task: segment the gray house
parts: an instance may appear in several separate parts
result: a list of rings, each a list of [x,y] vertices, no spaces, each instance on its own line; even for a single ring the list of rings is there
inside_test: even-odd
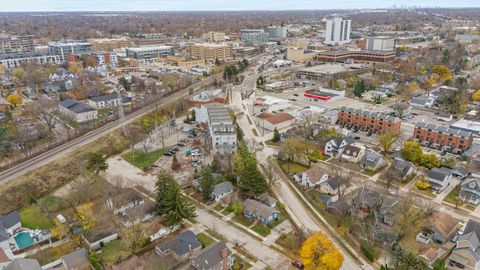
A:
[[[411,162],[407,161],[404,160],[396,156],[393,160],[391,168],[403,179],[407,178],[408,176],[413,175],[416,171],[416,167]]]
[[[16,258],[8,265],[3,269],[6,270],[42,270],[41,266],[40,265],[37,260],[33,259]]]
[[[472,177],[468,177],[470,178],[465,179],[461,185],[460,184],[460,189],[459,196],[462,201],[469,204],[478,205],[480,202],[480,179]]]
[[[480,255],[478,252],[480,248],[480,223],[474,220],[469,220],[466,225],[464,232],[457,238],[456,245],[450,256],[446,259],[446,266],[450,269],[480,269]]]
[[[349,137],[346,137],[342,138],[333,138],[331,139],[326,143],[324,153],[325,151],[325,155],[332,157],[337,158],[341,157],[346,146],[349,145],[353,144],[354,142],[353,138]]]
[[[246,199],[244,203],[244,217],[250,220],[255,219],[259,221],[264,224],[268,224],[279,217],[280,213],[279,211],[255,200],[250,199]]]
[[[197,254],[191,257],[191,264],[194,269],[201,270],[221,270],[232,269],[234,262],[234,258],[232,255],[232,253],[223,242],[218,242],[211,245],[201,251]]]
[[[191,255],[200,251],[202,247],[202,243],[198,240],[196,235],[192,231],[188,230],[183,232],[168,240],[162,242],[156,246],[155,250],[157,254],[161,255],[172,254],[178,258],[186,258]]]
[[[217,202],[226,196],[234,192],[234,187],[232,183],[228,181],[225,181],[214,186],[213,193],[212,191],[211,197]]]
[[[451,170],[450,170],[446,168],[433,168],[427,172],[427,174],[428,180],[430,184],[430,188],[438,192],[440,192],[444,190],[450,183],[452,176]]]
[[[366,151],[365,155],[363,157],[360,162],[360,164],[362,168],[367,170],[376,171],[378,170],[387,164],[386,160],[384,158],[381,154],[371,151]]]

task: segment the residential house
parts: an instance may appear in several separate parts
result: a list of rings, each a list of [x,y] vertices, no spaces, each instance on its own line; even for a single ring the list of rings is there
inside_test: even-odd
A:
[[[63,268],[59,267],[59,269],[72,270],[88,270],[92,269],[89,258],[89,254],[85,248],[80,248],[66,255],[61,257],[60,260],[61,266],[63,266]]]
[[[15,244],[11,242],[10,237],[10,236],[2,224],[0,222],[0,250],[6,250],[4,251],[10,250],[10,244],[14,244],[13,245]]]
[[[451,270],[470,269],[468,270],[480,269],[480,256],[479,252],[480,248],[480,222],[473,220],[469,220],[467,223],[463,234],[458,237],[455,247],[450,255],[446,260],[446,267]]]
[[[434,265],[437,260],[439,255],[436,250],[434,247],[428,249],[428,250],[418,256],[421,258],[425,261],[430,268]]]
[[[374,100],[378,98],[383,99],[387,98],[388,97],[394,96],[396,93],[394,89],[385,87],[379,87],[375,89],[367,92],[366,94],[369,98]]]
[[[151,241],[154,241],[163,237],[171,233],[180,229],[180,224],[176,224],[171,226],[168,226],[164,225],[165,220],[164,217],[156,216],[142,223],[141,225],[146,235],[148,235]]]
[[[337,195],[340,193],[344,192],[347,187],[348,181],[348,180],[342,177],[338,176],[334,176],[329,178],[325,181],[320,184],[320,192],[328,194],[332,196],[333,195]]]
[[[387,163],[383,156],[383,155],[380,154],[376,152],[370,151],[366,151],[364,156],[363,157],[360,162],[360,166],[364,169],[376,172],[377,171],[381,168],[385,166]]]
[[[215,185],[213,190],[211,196],[216,202],[220,201],[221,199],[230,194],[233,193],[234,189],[234,187],[232,183],[228,181],[226,181]]]
[[[343,200],[337,200],[339,201],[334,202],[328,206],[326,210],[330,213],[334,215],[338,215],[343,216],[349,214],[351,210],[351,205],[345,201]]]
[[[65,92],[72,89],[76,80],[76,76],[64,70],[58,70],[54,73],[50,74],[48,79],[47,81],[43,86],[43,90],[47,93],[52,93]]]
[[[188,230],[162,242],[154,248],[157,254],[162,255],[173,254],[173,256],[179,259],[185,259],[198,252],[202,249],[202,243],[198,240],[196,235],[192,231]]]
[[[145,201],[143,196],[137,191],[132,188],[128,188],[121,193],[107,199],[107,205],[114,214],[120,213],[124,214],[126,210],[134,207],[144,203]]]
[[[355,108],[351,107],[341,107],[338,116],[338,124],[343,127],[349,129],[364,131],[370,134],[375,133],[380,134],[389,131],[396,133],[400,133],[401,121],[398,117],[392,116],[383,112],[373,112]]]
[[[319,185],[328,179],[328,175],[326,174],[322,168],[314,166],[304,172],[296,174],[293,177],[295,181],[296,181],[304,187],[308,188],[317,186]]]
[[[191,264],[194,269],[201,270],[225,270],[232,269],[234,264],[234,258],[231,251],[227,248],[224,242],[218,242],[207,247],[198,253],[194,255],[190,258]]]
[[[0,249],[0,270],[3,270],[9,263],[10,265],[10,259],[5,250],[1,248]]]
[[[436,119],[441,122],[451,122],[453,119],[453,115],[448,113],[439,112],[436,116]]]
[[[71,118],[77,122],[81,123],[84,122],[93,120],[97,118],[97,110],[89,105],[76,100],[68,99],[59,102],[59,111],[66,116]]]
[[[350,137],[336,137],[331,139],[326,143],[324,151],[326,155],[332,157],[337,158],[341,157],[347,145],[350,145],[354,143],[354,139]]]
[[[366,151],[366,148],[362,146],[354,145],[348,145],[346,146],[345,146],[344,150],[341,156],[341,158],[349,162],[354,163],[358,163],[363,157]]]
[[[202,190],[201,184],[202,178],[203,177],[199,177],[199,178],[194,179],[192,183],[192,184],[197,190],[201,192]],[[216,173],[212,173],[213,179],[215,180],[219,179],[222,175],[223,174]]]
[[[325,208],[329,206],[333,203],[333,197],[329,195],[325,194],[319,194],[317,197],[318,201],[322,202]]]
[[[441,168],[433,168],[427,171],[427,177],[430,184],[430,188],[438,192],[442,192],[450,183],[452,176],[451,170],[443,167]]]
[[[473,133],[469,131],[465,131],[461,129],[449,127],[441,125],[437,125],[424,122],[417,122],[414,129],[413,136],[414,140],[420,142],[424,146],[454,153],[459,154],[467,150],[472,146],[473,142]]]
[[[18,211],[15,210],[3,216],[0,216],[0,223],[1,223],[8,234],[11,235],[15,234],[20,228],[21,230],[21,222],[20,217]]]
[[[384,198],[380,207],[380,210],[378,211],[378,215],[377,217],[384,223],[388,225],[393,226],[395,223],[395,217],[398,205],[399,205],[399,200],[394,198]]]
[[[364,217],[368,216],[371,212],[377,212],[378,208],[382,205],[383,198],[378,192],[362,187],[353,199],[352,202],[352,212],[359,216]]]
[[[466,178],[471,175],[471,172],[468,170],[464,168],[460,167],[457,167],[451,170],[452,174],[452,176],[454,176],[460,179],[460,180],[464,180]]]
[[[250,220],[256,219],[257,220],[264,224],[268,224],[279,217],[280,213],[279,211],[255,200],[249,199],[248,199],[244,201],[244,217]]]
[[[137,222],[143,222],[153,218],[155,215],[155,205],[152,201],[148,200],[147,201],[143,203],[130,208],[127,208],[124,212],[120,212],[121,216],[121,220],[124,226],[128,228],[129,227],[130,227]]]
[[[480,202],[480,179],[472,177],[468,177],[470,178],[465,179],[461,185],[460,184],[459,198],[464,202],[469,204],[478,205]]]
[[[4,270],[43,270],[37,260],[33,259],[17,258],[16,258],[9,264],[8,264]]]
[[[277,200],[266,193],[265,193],[261,195],[256,197],[257,200],[266,205],[272,208],[275,208],[277,204]]]
[[[427,243],[435,242],[441,244],[450,241],[455,234],[457,230],[458,221],[448,214],[444,212],[434,212],[434,214],[427,219],[422,226],[421,232],[417,235],[416,239],[420,242]]]
[[[121,97],[116,93],[111,93],[113,94],[109,94],[100,96],[92,97],[88,100],[88,104],[93,107],[97,109],[108,108],[114,108],[119,106],[121,101]]]
[[[430,108],[435,104],[436,98],[433,96],[419,96],[421,97],[412,98],[409,103],[412,107],[423,108]]]
[[[98,250],[106,244],[117,239],[118,239],[118,235],[116,231],[114,229],[110,228],[96,228],[92,230],[86,233],[87,234],[83,237],[86,243],[91,250]]]
[[[394,157],[391,167],[391,168],[401,179],[405,179],[410,176],[414,175],[416,172],[416,167],[410,162],[403,159],[399,157]]]
[[[276,114],[265,112],[255,115],[254,119],[256,126],[270,131],[274,131],[275,129],[280,130],[284,129],[292,125],[292,123],[295,118],[295,117],[288,113],[280,113]]]

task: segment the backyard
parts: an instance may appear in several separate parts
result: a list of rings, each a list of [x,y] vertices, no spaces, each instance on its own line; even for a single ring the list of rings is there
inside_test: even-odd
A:
[[[38,204],[33,204],[19,210],[20,219],[23,227],[33,229],[51,229],[54,225],[53,220],[49,216],[44,213]]]
[[[215,242],[213,239],[206,234],[205,233],[201,233],[197,235],[197,239],[202,243],[204,248],[210,245]]]
[[[107,244],[103,247],[99,257],[103,265],[109,267],[122,260],[130,256],[130,253],[121,240],[116,240]]]
[[[167,147],[162,149],[146,153],[138,151],[130,151],[125,154],[124,153],[121,157],[133,165],[143,170],[155,162],[160,158],[162,157],[164,153],[168,152],[171,148],[172,147]]]

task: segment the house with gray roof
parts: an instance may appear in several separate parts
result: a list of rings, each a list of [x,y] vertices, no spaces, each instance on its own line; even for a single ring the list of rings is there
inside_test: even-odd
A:
[[[102,95],[103,96],[90,97],[88,100],[88,104],[93,107],[97,109],[108,108],[112,108],[116,107],[120,105],[121,97],[116,93],[110,93],[112,94]]]
[[[383,198],[380,193],[377,192],[364,187],[362,187],[355,196],[352,201],[352,212],[359,216],[364,217],[368,216],[372,211],[377,211],[382,204]]]
[[[470,178],[465,179],[461,185],[460,184],[459,198],[464,202],[469,204],[478,205],[480,202],[480,179],[472,177],[468,177]]]
[[[97,118],[97,110],[93,107],[85,103],[75,100],[70,99],[66,99],[59,103],[59,111],[66,116],[71,118],[77,122],[81,123],[84,122],[93,120]]]
[[[234,192],[234,187],[232,183],[228,181],[224,181],[226,182],[222,182],[214,186],[211,196],[216,202],[220,201],[221,199]]]
[[[383,155],[373,151],[366,151],[364,156],[363,157],[360,162],[361,167],[364,169],[373,171],[377,171],[381,168],[388,164],[383,156]]]
[[[21,228],[21,222],[20,217],[18,211],[15,210],[3,216],[0,216],[0,222],[3,226],[7,232],[8,234],[12,235]]]
[[[450,255],[446,261],[446,265],[448,269],[480,269],[480,223],[474,220],[469,220],[467,223],[463,234],[458,237],[455,247]]]
[[[342,191],[344,191],[347,187],[348,180],[342,177],[338,176],[333,176],[335,177],[329,177],[328,180],[320,184],[320,192],[325,193],[332,196],[338,194]]]
[[[195,255],[190,258],[191,265],[194,269],[201,270],[219,270],[232,269],[234,264],[234,258],[231,251],[227,247],[224,242],[218,242],[207,247]]]
[[[0,222],[0,249],[9,250],[10,248],[10,236],[9,234],[2,224]]]
[[[198,252],[202,249],[202,243],[198,240],[196,235],[192,231],[188,230],[162,242],[154,248],[157,254],[162,255],[173,254],[176,258],[183,259],[188,257]]]
[[[80,248],[68,254],[63,256],[60,258],[61,264],[64,268],[68,270],[72,269],[79,270],[88,270],[92,269],[89,259],[89,255],[86,249],[84,248]]]
[[[414,164],[399,157],[394,157],[393,161],[391,165],[391,169],[395,171],[394,172],[398,174],[401,179],[405,179],[410,176],[415,174],[417,169],[414,165]]]
[[[353,138],[349,137],[337,137],[330,139],[326,144],[324,150],[325,148],[325,155],[336,158],[340,158],[344,151],[346,146],[349,145],[353,144],[354,142]]]
[[[4,270],[42,270],[41,266],[40,265],[37,260],[33,259],[15,258],[9,265],[8,264]]]
[[[441,168],[433,168],[427,171],[427,176],[430,186],[430,188],[438,192],[442,192],[450,183],[452,178],[452,175],[451,170],[443,167]]]
[[[468,170],[462,167],[456,167],[451,170],[453,176],[454,176],[460,179],[460,180],[464,180],[466,178],[471,175],[471,172]]]
[[[246,199],[244,202],[244,216],[246,219],[253,220],[257,220],[264,224],[268,224],[273,221],[279,217],[280,213],[279,211],[264,204],[258,201],[250,199]]]
[[[104,245],[108,243],[117,239],[118,239],[118,235],[116,231],[112,228],[94,228],[94,229],[86,233],[84,237],[84,240],[91,250],[98,250]]]

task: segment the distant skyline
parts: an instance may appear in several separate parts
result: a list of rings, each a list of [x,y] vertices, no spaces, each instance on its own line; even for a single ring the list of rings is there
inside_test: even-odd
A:
[[[307,10],[346,9],[373,8],[389,8],[395,5],[398,7],[403,6],[442,7],[452,8],[457,7],[480,7],[480,0],[424,0],[420,1],[416,0],[349,0],[336,1],[316,0],[262,0],[264,1],[252,0],[231,1],[223,0],[76,0],[70,1],[48,0],[0,0],[0,12],[55,11],[199,11],[214,10],[218,11],[225,10],[298,10],[303,9]]]

